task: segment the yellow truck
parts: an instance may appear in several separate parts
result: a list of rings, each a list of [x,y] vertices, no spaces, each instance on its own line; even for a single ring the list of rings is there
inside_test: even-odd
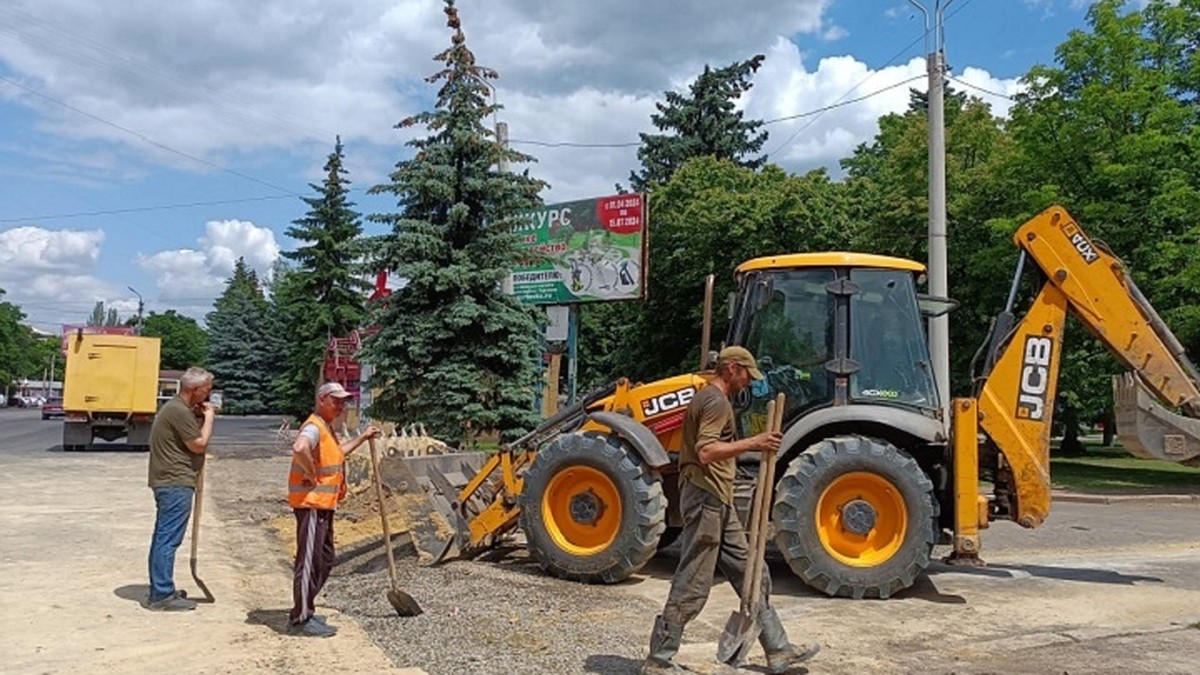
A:
[[[64,413],[63,450],[81,450],[98,438],[112,442],[124,437],[131,448],[148,448],[151,427],[157,408],[160,355],[160,338],[120,335],[88,334],[79,330],[66,338],[66,361],[63,406]]]

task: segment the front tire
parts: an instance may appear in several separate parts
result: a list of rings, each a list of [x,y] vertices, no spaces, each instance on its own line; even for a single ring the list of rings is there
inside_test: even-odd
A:
[[[640,456],[617,436],[585,433],[562,435],[538,452],[524,479],[524,485],[519,500],[521,508],[520,524],[526,536],[529,548],[543,569],[561,578],[591,583],[614,583],[624,580],[643,566],[656,552],[658,541],[665,528],[666,502],[659,476],[644,464]]]
[[[911,455],[884,441],[860,436],[839,436],[816,443],[792,461],[777,487],[772,516],[777,526],[776,542],[794,573],[808,585],[831,596],[883,599],[911,586],[928,565],[936,536],[937,509],[930,480]]]

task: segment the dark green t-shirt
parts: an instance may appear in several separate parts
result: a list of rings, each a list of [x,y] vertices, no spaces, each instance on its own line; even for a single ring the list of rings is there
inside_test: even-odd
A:
[[[177,395],[163,405],[155,417],[150,434],[149,487],[195,487],[197,474],[204,464],[204,455],[190,452],[185,441],[197,439],[200,435],[201,421],[182,399]]]
[[[680,478],[691,482],[721,499],[727,505],[733,505],[733,482],[736,470],[736,458],[731,458],[706,464],[699,463],[698,450],[713,441],[732,442],[735,438],[733,408],[724,393],[715,386],[706,386],[692,399],[686,411],[683,426],[683,446],[680,453]]]

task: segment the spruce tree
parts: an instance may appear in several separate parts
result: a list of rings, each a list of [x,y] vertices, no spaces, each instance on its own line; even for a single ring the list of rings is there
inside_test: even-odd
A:
[[[287,279],[278,279],[272,293],[272,321],[288,334],[283,344],[282,365],[273,384],[274,397],[285,413],[303,415],[310,407],[325,349],[330,337],[344,337],[360,326],[365,313],[365,296],[369,285],[364,278],[361,218],[347,198],[350,182],[343,164],[343,147],[339,137],[324,167],[326,176],[321,185],[309,184],[318,196],[302,198],[309,208],[305,217],[294,221],[285,234],[301,242],[296,250],[282,252],[283,256],[296,264],[287,272]]]
[[[488,80],[498,78],[497,72],[478,65],[466,44],[454,0],[447,0],[445,10],[452,35],[451,46],[434,58],[444,66],[427,81],[440,84],[434,110],[403,119],[396,128],[424,125],[430,135],[409,142],[416,155],[397,163],[388,183],[371,188],[373,193],[392,193],[398,200],[399,213],[375,215],[371,219],[391,226],[391,232],[378,241],[382,264],[407,283],[372,309],[371,323],[380,329],[365,343],[364,358],[376,368],[373,384],[379,389],[373,408],[374,415],[403,422],[421,422],[433,434],[471,447],[480,434],[495,432],[510,438],[535,424],[534,392],[539,380],[540,338],[534,313],[501,290],[501,282],[523,256],[513,231],[521,212],[540,205],[541,180],[495,168],[503,160],[513,163],[532,161],[529,157],[501,146],[484,122],[498,109],[488,103]]]
[[[269,364],[275,357],[266,350],[267,305],[256,273],[246,265],[243,258],[239,258],[222,294],[215,302],[214,310],[206,316],[209,338],[208,362],[210,371],[214,374],[214,387],[224,392],[224,412],[254,414],[268,412],[271,376]]]
[[[689,88],[690,95],[670,91],[664,92],[667,101],[655,104],[658,112],[651,116],[652,124],[665,134],[640,134],[642,144],[637,153],[642,166],[641,172],[631,172],[630,179],[633,190],[644,192],[649,185],[665,183],[678,168],[691,158],[705,156],[728,160],[746,168],[757,169],[767,161],[766,155],[756,156],[769,136],[766,131],[758,132],[764,122],[758,120],[744,121],[742,111],[736,109],[736,101],[753,86],[749,80],[761,65],[765,57],[758,55],[716,70],[706,65],[703,72]]]

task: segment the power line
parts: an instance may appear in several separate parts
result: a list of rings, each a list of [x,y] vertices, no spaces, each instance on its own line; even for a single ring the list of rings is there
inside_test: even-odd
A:
[[[278,186],[267,181],[231,169],[171,147],[152,139],[138,132],[105,119],[60,100],[54,98],[4,76],[0,74],[0,80],[10,85],[37,97],[60,106],[78,114],[116,129],[139,139],[146,143],[190,160],[297,197],[301,196],[286,188]]]
[[[975,85],[954,77],[948,77],[949,80],[980,92],[1001,98],[1016,102],[1018,99],[1009,95],[997,92]]]
[[[77,218],[82,217],[125,214],[131,213],[190,208],[252,202],[296,198],[292,195],[267,195],[262,196],[234,199],[138,207],[132,207],[117,209],[42,215],[19,218],[8,218],[0,219],[0,223],[9,223]]]
[[[863,101],[888,91],[920,79],[924,79],[925,75],[917,75],[856,98],[838,102],[809,111],[769,120],[763,122],[764,125],[793,120],[810,116],[818,115],[831,110]]]

